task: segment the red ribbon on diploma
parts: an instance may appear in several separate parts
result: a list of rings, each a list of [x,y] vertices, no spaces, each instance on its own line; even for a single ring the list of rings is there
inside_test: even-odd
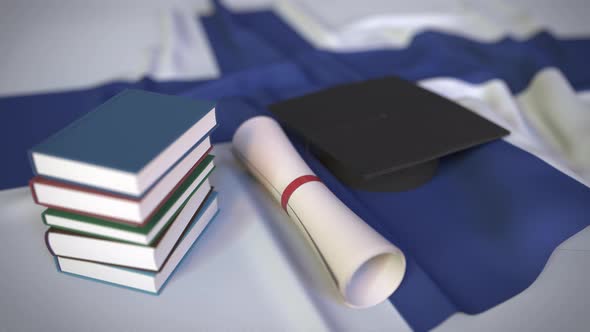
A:
[[[321,182],[320,178],[314,175],[303,175],[293,180],[285,189],[282,194],[281,199],[281,205],[284,210],[287,211],[287,206],[289,199],[294,192],[302,185],[309,182],[317,181]]]

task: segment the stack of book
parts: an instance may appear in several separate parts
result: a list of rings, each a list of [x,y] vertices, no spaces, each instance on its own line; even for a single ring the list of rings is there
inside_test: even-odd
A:
[[[50,252],[55,256],[58,269],[63,272],[154,293],[158,293],[188,250],[218,212],[217,197],[210,184],[208,178],[214,168],[209,135],[216,126],[214,102],[198,101],[137,90],[126,90],[30,150],[31,163],[36,176],[29,182],[35,203],[49,207],[42,214],[43,221],[50,227],[46,234],[46,242]]]

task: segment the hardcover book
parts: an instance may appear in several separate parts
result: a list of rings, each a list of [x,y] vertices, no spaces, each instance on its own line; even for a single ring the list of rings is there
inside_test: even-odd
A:
[[[189,226],[175,246],[169,258],[158,272],[127,268],[118,266],[75,259],[62,257],[57,257],[57,267],[62,272],[108,283],[115,284],[152,293],[159,293],[159,292],[193,244],[206,227],[216,215],[218,212],[217,195],[214,191],[209,197],[197,214],[192,220]]]
[[[188,200],[174,220],[154,243],[150,245],[144,245],[128,243],[98,238],[90,236],[53,229],[49,229],[46,234],[46,240],[48,248],[53,255],[84,260],[153,271],[158,271],[169,255],[173,247],[211,190],[207,180]]]
[[[33,169],[38,175],[136,197],[140,197],[179,161],[190,149],[216,126],[215,107],[214,102],[193,100],[138,90],[126,90],[31,149],[30,156]]]
[[[174,181],[162,181],[141,198],[131,198],[127,196],[98,191],[84,187],[64,183],[40,177],[36,177],[31,180],[30,185],[33,197],[37,204],[70,212],[137,226],[143,226],[172,194],[192,173],[197,171],[203,162],[210,163],[211,159],[206,158],[210,149],[209,138],[199,145],[185,158],[197,159],[196,164],[186,164],[182,162],[166,176],[179,177]]]

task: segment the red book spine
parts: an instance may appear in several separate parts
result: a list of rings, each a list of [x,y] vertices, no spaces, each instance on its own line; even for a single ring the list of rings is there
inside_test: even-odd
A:
[[[39,183],[40,184],[70,189],[77,191],[112,197],[117,199],[126,200],[139,203],[140,199],[134,199],[129,197],[108,192],[101,191],[93,188],[84,187],[49,179],[39,176],[35,176],[30,180],[29,185],[34,200],[36,204],[59,210],[102,219],[138,227],[144,226],[153,216],[170,197],[176,190],[189,176],[198,166],[210,152],[212,148],[211,146],[195,164],[178,182],[166,195],[154,209],[142,222],[138,223],[133,221],[106,216],[73,209],[63,206],[56,206],[40,202],[35,191],[35,184]]]

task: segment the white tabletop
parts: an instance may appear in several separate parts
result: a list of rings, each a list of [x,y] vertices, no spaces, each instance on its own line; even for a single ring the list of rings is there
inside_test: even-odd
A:
[[[216,168],[211,181],[220,194],[221,212],[187,255],[160,295],[155,296],[58,273],[52,257],[46,249],[43,238],[46,227],[40,220],[41,207],[34,205],[28,188],[0,191],[0,258],[3,273],[0,279],[0,331],[58,330],[63,331],[136,330],[149,331],[202,329],[215,330],[306,330],[321,331],[338,330],[409,331],[409,327],[389,302],[364,310],[350,309],[342,305],[329,276],[304,238],[276,203],[233,157],[229,143],[214,148]],[[587,309],[590,305],[590,288],[587,281],[590,274],[590,229],[586,229],[565,243],[554,253],[540,278],[527,291],[478,316],[456,314],[439,326],[438,331],[479,331],[517,330],[523,331],[554,330],[566,326],[575,331],[590,325]]]

